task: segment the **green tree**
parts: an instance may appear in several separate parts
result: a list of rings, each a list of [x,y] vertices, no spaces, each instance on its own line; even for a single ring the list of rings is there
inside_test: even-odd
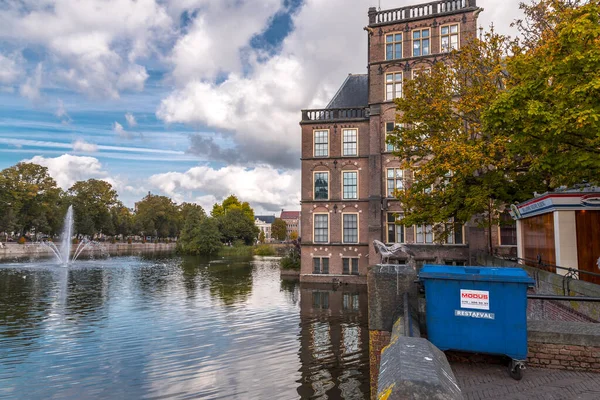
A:
[[[227,198],[220,204],[215,204],[211,213],[212,217],[219,217],[225,215],[228,211],[233,210],[241,210],[246,216],[250,220],[254,221],[254,211],[250,206],[248,202],[240,202],[236,196],[232,195]]]
[[[273,238],[279,241],[282,241],[286,239],[287,235],[287,225],[284,220],[280,219],[281,218],[276,218],[272,224],[271,230]]]
[[[506,138],[510,158],[519,160],[523,168],[540,176],[547,190],[586,182],[596,184],[600,183],[600,3],[596,1],[560,0],[542,0],[529,5],[520,5],[525,13],[525,20],[517,22],[524,39],[513,49],[514,55],[508,58],[505,66],[508,76],[506,83],[507,90],[498,96],[484,115],[487,130],[497,132]]]
[[[58,232],[61,224],[58,217],[61,213],[62,199],[62,190],[56,186],[56,182],[50,176],[46,167],[30,163],[19,163],[0,172],[0,222],[2,230],[14,230],[22,235],[32,231],[37,234],[43,232],[51,234]]]
[[[105,181],[93,179],[88,179],[90,180],[77,182],[67,191],[72,204],[75,217],[75,231],[81,235],[93,236],[100,233],[108,235],[113,235],[115,231],[111,214],[111,209],[119,204],[116,191],[113,189],[111,184]]]
[[[398,112],[396,122],[401,125],[387,141],[398,149],[395,153],[402,161],[403,169],[412,171],[413,175],[405,189],[396,193],[403,206],[404,214],[402,221],[405,225],[422,224],[434,224],[437,237],[443,241],[450,232],[451,223],[463,223],[474,218],[480,226],[491,227],[497,223],[498,210],[508,203],[529,198],[535,189],[540,187],[536,180],[527,175],[520,174],[516,162],[507,154],[505,136],[495,130],[489,130],[482,124],[482,115],[504,89],[505,76],[504,63],[511,41],[507,38],[492,32],[486,34],[483,40],[475,39],[462,47],[460,52],[453,52],[444,60],[436,63],[429,74],[422,74],[405,84],[404,97],[396,100]],[[491,252],[491,234],[488,246]]]
[[[262,244],[264,244],[266,239],[264,231],[261,230],[259,234],[258,241]]]
[[[178,236],[181,225],[181,221],[179,213],[179,208],[169,197],[154,195],[149,194],[136,204],[136,213],[134,218],[136,229],[142,236],[153,235],[161,238]]]
[[[129,208],[125,207],[119,200],[116,205],[111,208],[111,217],[115,235],[119,235],[124,238],[132,234],[133,230],[133,215]]]
[[[259,233],[259,228],[255,226],[253,219],[248,218],[248,215],[238,208],[228,210],[224,215],[217,218],[219,229],[225,242],[234,243],[241,240],[247,245],[254,245]]]
[[[218,253],[222,246],[221,239],[221,234],[217,222],[214,218],[208,218],[201,209],[195,209],[190,211],[186,220],[179,239],[178,244],[179,250],[186,254],[199,255],[210,255]]]

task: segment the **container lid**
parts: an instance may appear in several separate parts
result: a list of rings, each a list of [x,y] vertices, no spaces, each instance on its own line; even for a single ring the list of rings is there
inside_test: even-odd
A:
[[[419,273],[419,279],[426,279],[458,280],[477,281],[506,282],[514,282],[532,284],[536,282],[528,276],[525,270],[521,268],[504,268],[480,266],[454,266],[432,265],[427,264],[423,266]]]

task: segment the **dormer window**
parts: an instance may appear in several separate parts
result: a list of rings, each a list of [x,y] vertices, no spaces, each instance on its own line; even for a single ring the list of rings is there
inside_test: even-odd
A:
[[[398,59],[402,58],[402,33],[394,33],[386,35],[386,60]]]
[[[430,54],[430,28],[423,28],[425,29],[420,29],[412,31],[413,39],[413,57],[422,56],[426,56]]]

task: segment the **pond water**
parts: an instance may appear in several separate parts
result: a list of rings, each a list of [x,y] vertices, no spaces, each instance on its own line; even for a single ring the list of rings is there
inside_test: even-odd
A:
[[[264,258],[211,260],[199,258],[162,257],[118,257],[105,260],[82,261],[66,269],[43,262],[21,264],[0,264],[0,398],[19,399],[369,399],[369,371],[366,288],[343,286],[335,290],[330,286],[311,287],[280,279],[277,259]]]

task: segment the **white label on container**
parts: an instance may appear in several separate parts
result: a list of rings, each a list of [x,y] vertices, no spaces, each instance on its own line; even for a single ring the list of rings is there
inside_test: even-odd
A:
[[[461,289],[460,292],[461,308],[465,308],[485,310],[489,310],[489,291],[469,290]]]
[[[473,318],[486,319],[494,320],[495,318],[495,314],[493,313],[476,311],[456,310],[455,311],[455,316],[469,317]]]

